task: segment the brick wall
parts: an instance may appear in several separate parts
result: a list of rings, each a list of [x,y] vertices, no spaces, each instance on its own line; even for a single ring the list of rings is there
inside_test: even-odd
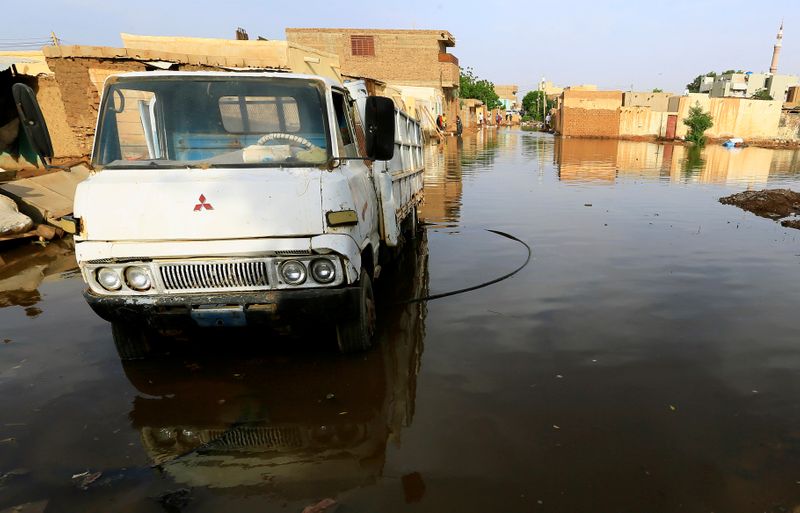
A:
[[[55,78],[60,90],[67,121],[73,133],[78,149],[84,156],[88,156],[91,152],[100,99],[100,93],[97,83],[92,82],[91,77],[104,77],[111,72],[144,71],[145,67],[144,63],[133,61],[108,60],[92,58],[47,58],[48,65],[55,74]]]
[[[441,86],[441,73],[443,69],[458,68],[455,64],[447,62],[440,63],[439,56],[443,48],[439,31],[392,30],[320,29],[285,29],[288,42],[296,43],[339,55],[342,73],[355,76],[365,76],[400,85],[433,86]],[[351,36],[372,36],[374,43],[374,56],[352,55]]]
[[[562,135],[577,137],[619,137],[620,113],[623,96],[622,92],[616,91],[578,91],[566,90],[563,94],[559,116],[559,128]]]

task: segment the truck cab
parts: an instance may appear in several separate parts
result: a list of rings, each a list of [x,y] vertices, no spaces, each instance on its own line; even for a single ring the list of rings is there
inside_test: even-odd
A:
[[[388,97],[363,98],[364,120],[348,89],[332,80],[310,75],[252,72],[169,72],[130,73],[108,77],[102,96],[92,157],[93,173],[77,187],[74,206],[76,259],[87,286],[84,296],[96,313],[111,323],[117,350],[123,359],[143,357],[153,348],[160,330],[175,327],[241,326],[275,322],[330,323],[336,326],[338,348],[345,353],[370,348],[376,320],[372,283],[379,271],[378,258],[385,223],[399,224],[403,219],[385,219],[374,162],[392,160],[395,144],[395,106]]]

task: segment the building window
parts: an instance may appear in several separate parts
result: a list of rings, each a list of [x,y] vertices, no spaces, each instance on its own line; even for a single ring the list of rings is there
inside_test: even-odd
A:
[[[351,54],[354,56],[375,56],[374,36],[352,35],[351,38]]]

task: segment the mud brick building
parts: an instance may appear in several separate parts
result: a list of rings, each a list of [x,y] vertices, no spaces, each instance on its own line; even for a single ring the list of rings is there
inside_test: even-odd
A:
[[[450,127],[454,129],[456,116],[458,112],[458,92],[460,71],[458,59],[446,50],[456,45],[454,36],[445,30],[393,30],[314,28],[286,28],[286,38],[288,42],[306,46],[338,55],[343,75],[374,78],[400,90],[407,106],[415,111],[423,122],[430,122],[430,117],[443,113],[447,116]]]

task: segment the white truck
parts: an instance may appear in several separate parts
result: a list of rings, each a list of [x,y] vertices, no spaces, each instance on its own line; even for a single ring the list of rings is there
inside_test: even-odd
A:
[[[163,329],[178,327],[241,326],[268,322],[315,324],[328,321],[334,327],[341,352],[365,350],[371,346],[376,320],[372,282],[380,274],[380,247],[398,245],[402,230],[416,228],[416,208],[422,198],[423,151],[419,124],[397,109],[391,99],[367,95],[362,83],[344,85],[319,76],[256,72],[138,72],[108,77],[102,96],[92,156],[93,173],[77,187],[74,208],[76,258],[87,286],[85,297],[96,313],[111,323],[116,346],[121,359],[146,357]],[[54,154],[33,91],[18,87],[15,94],[22,123],[45,163]]]

